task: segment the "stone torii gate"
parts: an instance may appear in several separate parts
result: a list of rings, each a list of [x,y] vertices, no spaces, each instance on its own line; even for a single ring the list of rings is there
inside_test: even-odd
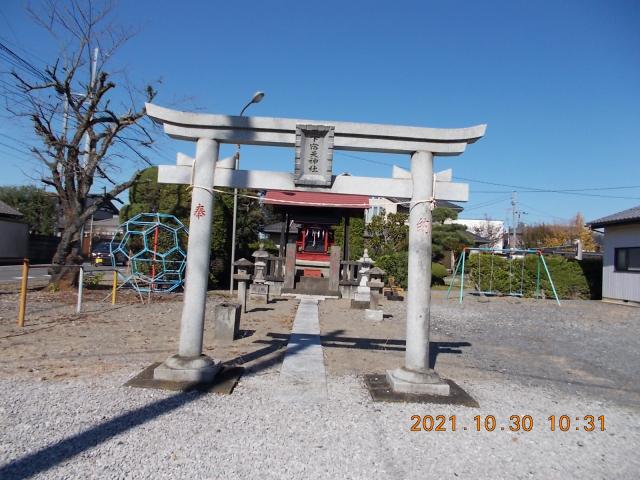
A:
[[[432,209],[436,200],[468,201],[468,185],[451,183],[451,170],[433,175],[433,156],[456,156],[464,152],[467,145],[480,139],[485,133],[486,125],[457,129],[446,129],[355,123],[318,121],[260,117],[245,117],[181,112],[146,103],[147,114],[154,120],[164,125],[164,131],[172,138],[197,142],[195,160],[179,153],[176,166],[159,166],[158,182],[188,184],[193,186],[190,220],[185,290],[178,352],[155,369],[154,378],[159,380],[204,382],[212,380],[220,369],[220,362],[202,354],[203,333],[209,262],[214,187],[320,191],[347,194],[410,198],[408,270],[408,285],[405,365],[386,374],[395,392],[449,395],[449,386],[429,366],[429,351]],[[295,173],[284,172],[235,170],[229,161],[218,161],[220,143],[295,147]],[[339,150],[410,154],[411,158],[411,171],[394,168],[393,178],[374,178],[332,174],[333,149]]]

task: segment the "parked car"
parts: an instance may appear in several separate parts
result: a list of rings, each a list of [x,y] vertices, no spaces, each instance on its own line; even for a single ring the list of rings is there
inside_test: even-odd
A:
[[[91,255],[91,262],[94,266],[107,265],[112,266],[112,255],[110,249],[110,244],[107,242],[101,242],[93,248]],[[118,252],[115,257],[116,261],[116,265],[126,265],[126,257],[122,254]]]

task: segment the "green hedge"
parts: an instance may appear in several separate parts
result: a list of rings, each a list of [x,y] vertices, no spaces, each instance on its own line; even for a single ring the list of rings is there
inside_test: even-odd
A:
[[[376,260],[376,266],[386,271],[387,277],[392,276],[395,278],[396,284],[406,289],[407,288],[408,266],[408,252],[399,252],[391,254],[379,256]],[[436,263],[432,263],[432,285],[436,284],[440,285],[444,285],[444,279],[447,275],[447,270],[443,265]]]
[[[448,273],[446,268],[442,264],[432,262],[432,280],[431,282],[433,286],[435,284],[440,285],[444,285],[444,279]]]
[[[538,257],[534,255],[527,255],[524,259],[518,258],[508,259],[497,255],[485,254],[473,254],[467,256],[465,264],[465,285],[472,289],[479,288],[483,291],[491,291],[502,294],[517,293],[521,291],[525,297],[534,297],[536,293],[536,282],[538,263]],[[579,262],[567,259],[561,256],[544,256],[559,298],[565,299],[592,298],[591,280],[588,279]],[[540,268],[540,282],[542,291],[546,297],[553,297],[551,285],[541,263]]]

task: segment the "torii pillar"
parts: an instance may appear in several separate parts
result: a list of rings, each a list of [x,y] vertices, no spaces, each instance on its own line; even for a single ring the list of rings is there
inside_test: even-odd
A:
[[[394,391],[404,393],[449,395],[450,391],[449,384],[443,381],[429,365],[429,344],[431,289],[432,233],[432,209],[434,204],[433,157],[431,152],[422,151],[413,153],[411,161],[412,194],[409,217],[408,290],[406,322],[406,347],[404,367],[387,372],[387,378]]]
[[[171,356],[154,370],[154,379],[181,382],[211,382],[221,367],[221,363],[207,356],[202,353],[206,299],[209,271],[210,244],[213,210],[213,198],[214,176],[219,153],[219,143],[213,139],[201,138],[197,140],[195,160],[193,164],[193,178],[198,182],[193,185],[188,242],[185,293],[180,328],[180,336],[178,354]]]

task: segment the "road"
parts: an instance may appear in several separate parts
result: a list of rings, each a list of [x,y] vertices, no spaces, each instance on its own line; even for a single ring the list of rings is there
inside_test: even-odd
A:
[[[7,283],[18,282],[21,278],[22,265],[9,265],[7,266],[0,266],[0,283]],[[48,279],[50,275],[48,273],[48,267],[31,266],[29,270],[29,280],[36,279]],[[85,272],[94,271],[106,271],[111,270],[111,266],[105,267],[93,267],[88,263],[84,263]],[[119,271],[124,272],[125,267],[118,267]]]

